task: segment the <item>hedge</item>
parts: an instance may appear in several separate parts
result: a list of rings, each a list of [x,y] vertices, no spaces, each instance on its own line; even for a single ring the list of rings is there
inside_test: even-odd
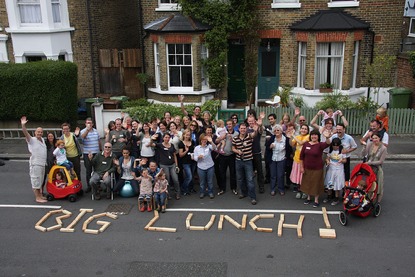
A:
[[[55,61],[41,61],[19,64],[0,64],[0,100],[0,120],[14,120],[19,119],[22,115],[26,115],[30,121],[54,122],[52,121],[75,123],[77,118],[77,66],[71,62]]]

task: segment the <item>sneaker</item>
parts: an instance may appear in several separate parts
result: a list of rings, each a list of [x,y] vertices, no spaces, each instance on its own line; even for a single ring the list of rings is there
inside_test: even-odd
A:
[[[147,207],[147,211],[150,212],[152,211],[152,209],[151,205],[148,205]]]
[[[295,193],[299,192],[298,189],[298,187],[296,186],[294,186],[293,191]]]
[[[329,198],[325,198],[325,200],[324,198],[322,202],[325,203],[327,203],[331,200]]]
[[[161,210],[162,213],[165,213],[166,211],[164,205]]]
[[[313,204],[313,208],[315,208],[319,207],[319,203],[315,202]]]
[[[213,199],[214,198],[214,194],[212,193],[209,194],[210,199]]]
[[[304,199],[305,199],[309,196],[307,194],[303,193],[301,198]]]
[[[242,199],[246,197],[245,195],[240,194],[239,197],[239,199]]]
[[[237,190],[232,190],[232,191],[234,195],[238,195],[238,194]]]
[[[145,210],[145,206],[142,202],[140,209],[140,212],[144,212]]]
[[[260,189],[259,187],[259,193],[262,194],[266,191],[265,190],[262,186]]]
[[[333,200],[331,203],[332,206],[334,206],[338,204],[339,202],[339,200]]]
[[[311,203],[311,200],[308,200],[308,199],[304,201],[304,205],[307,205]]]
[[[270,194],[272,195],[270,196],[275,196],[276,194],[275,190],[274,192],[273,190]]]
[[[258,202],[254,199],[252,199],[251,202],[252,205],[256,205],[257,203]]]
[[[200,199],[203,199],[205,195],[203,194],[205,193],[201,193],[199,196]]]
[[[296,197],[296,199],[301,199],[302,195],[302,193],[301,192],[297,192]]]
[[[94,196],[95,201],[96,200],[100,200],[101,198],[100,193],[95,193]]]

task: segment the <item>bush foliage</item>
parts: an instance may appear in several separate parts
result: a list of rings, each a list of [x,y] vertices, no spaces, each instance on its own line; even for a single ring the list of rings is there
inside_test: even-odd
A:
[[[0,64],[0,97],[2,100],[0,103],[0,120],[16,120],[25,114],[30,120],[37,121],[57,121],[61,122],[65,121],[75,123],[77,116],[77,66],[71,62],[53,61],[43,61],[20,64]]]
[[[128,101],[124,103],[124,107],[128,107],[124,111],[128,113],[132,117],[137,119],[142,122],[148,122],[155,118],[163,118],[165,112],[170,112],[172,116],[180,115],[182,116],[183,114],[180,107],[175,106],[167,104],[156,104],[149,102],[145,99],[137,99],[139,100]],[[211,113],[212,117],[216,117],[218,110],[220,106],[220,100],[207,100],[201,107],[201,112],[208,111]],[[185,105],[185,110],[192,114],[195,106],[193,103],[189,105]]]

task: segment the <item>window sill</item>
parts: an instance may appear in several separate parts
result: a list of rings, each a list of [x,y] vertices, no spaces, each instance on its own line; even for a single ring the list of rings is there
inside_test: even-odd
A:
[[[49,29],[41,28],[26,27],[24,28],[16,28],[14,29],[10,28],[6,28],[6,32],[11,33],[53,33],[66,32],[73,31],[76,29],[72,27],[62,28]]]
[[[187,95],[202,95],[211,93],[215,92],[215,89],[202,88],[202,90],[200,91],[194,91],[193,88],[170,88],[169,90],[165,91],[164,91],[159,88],[148,88],[149,91],[162,95],[176,95],[180,94]]]
[[[361,4],[357,1],[335,1],[337,2],[332,2],[328,3],[328,7],[331,8],[340,8],[355,7],[359,7],[359,4]]]
[[[173,11],[182,11],[181,6],[180,6],[176,4],[171,4],[173,5],[161,5],[157,8],[154,10],[157,12],[164,12],[168,11],[166,12]]]
[[[288,9],[301,8],[301,3],[272,3],[271,6],[272,9]]]

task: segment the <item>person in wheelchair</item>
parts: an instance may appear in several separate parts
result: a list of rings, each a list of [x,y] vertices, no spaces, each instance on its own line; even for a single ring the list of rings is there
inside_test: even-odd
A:
[[[111,174],[116,171],[116,167],[114,161],[116,157],[112,152],[112,146],[110,142],[106,142],[104,146],[104,151],[93,156],[93,154],[89,153],[88,157],[91,161],[94,171],[91,177],[90,182],[93,192],[95,200],[100,200],[101,198],[99,189],[101,180],[106,188],[106,198],[109,199],[111,198]]]

